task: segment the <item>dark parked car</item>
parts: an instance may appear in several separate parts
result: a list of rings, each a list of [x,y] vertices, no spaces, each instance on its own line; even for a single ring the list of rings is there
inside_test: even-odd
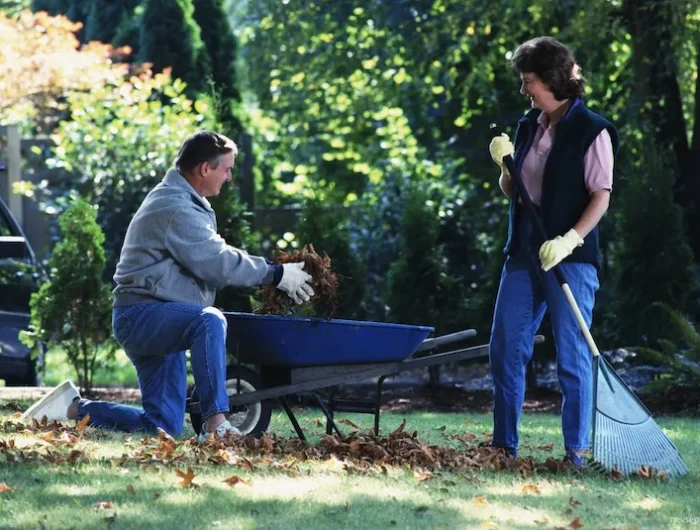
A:
[[[37,262],[35,255],[20,226],[5,203],[0,198],[0,379],[4,379],[7,386],[32,386],[38,383],[38,369],[43,361],[43,346],[33,359],[29,349],[21,343],[18,336],[20,331],[28,327],[30,319],[29,301],[32,293],[38,290],[40,284],[47,276],[41,264]]]

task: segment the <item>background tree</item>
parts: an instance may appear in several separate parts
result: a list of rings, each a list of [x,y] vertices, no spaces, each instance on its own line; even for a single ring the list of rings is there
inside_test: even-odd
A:
[[[84,24],[89,7],[88,3],[81,0],[32,0],[32,9],[35,11],[45,11],[52,15],[63,15],[73,22],[80,23],[81,25],[76,32],[76,36],[82,43],[84,36]]]
[[[116,346],[111,337],[111,290],[102,280],[105,264],[105,256],[103,247],[104,237],[96,220],[97,210],[84,200],[78,199],[60,218],[61,241],[57,244],[48,263],[50,278],[31,298],[31,331],[23,334],[23,338],[32,348],[36,341],[44,341],[50,348],[59,347],[64,350],[77,375],[79,384],[84,393],[90,393],[95,372],[105,360],[113,356]]]
[[[220,195],[209,199],[216,213],[219,232],[228,244],[253,254],[258,254],[259,241],[257,235],[253,233],[251,226],[251,213],[247,210],[247,206],[241,202],[238,189],[233,184],[223,185]],[[251,298],[254,294],[254,289],[249,289],[233,287],[227,287],[217,291],[215,305],[223,310],[232,311],[243,311],[250,312],[252,308]]]
[[[211,73],[211,62],[201,37],[201,31],[194,19],[194,8],[192,0],[144,0],[139,45],[139,60],[152,63],[155,71],[160,71],[168,67],[172,68],[173,76],[184,80],[188,86],[188,94],[191,96],[204,90],[207,85],[207,80]]]
[[[363,303],[365,292],[365,272],[355,250],[351,247],[349,219],[346,208],[329,208],[323,200],[323,191],[319,189],[310,192],[303,204],[302,216],[296,231],[296,239],[301,245],[312,244],[319,255],[325,253],[330,257],[333,270],[339,277],[339,305],[334,317],[361,320],[367,315]],[[325,314],[320,309],[316,314]]]
[[[666,311],[653,310],[652,304],[660,302],[676,311],[685,311],[688,295],[693,286],[692,265],[692,252],[685,239],[681,209],[673,200],[672,182],[668,177],[669,169],[673,164],[658,145],[653,145],[650,134],[639,151],[639,157],[635,162],[636,171],[627,180],[627,186],[621,194],[618,235],[618,249],[615,265],[617,285],[617,301],[613,305],[616,324],[618,344],[634,346],[644,344],[656,347],[659,339],[671,339],[675,334],[669,315]]]
[[[155,75],[148,70],[138,76],[105,86],[94,86],[90,92],[73,93],[68,96],[67,102],[71,109],[71,120],[62,121],[51,136],[55,143],[53,157],[48,160],[49,167],[64,171],[72,177],[43,190],[30,188],[28,192],[40,198],[43,207],[58,211],[63,209],[60,199],[72,190],[76,190],[99,209],[99,222],[104,231],[107,260],[106,277],[112,276],[129,222],[148,191],[160,181],[171,166],[184,139],[190,134],[201,128],[211,128],[214,122],[208,119],[211,105],[204,99],[193,102],[184,95],[184,82],[171,78],[169,71]]]
[[[0,0],[0,13],[3,13],[11,18],[17,17],[23,10],[31,8],[31,0]]]
[[[124,75],[126,68],[112,63],[109,57],[113,50],[110,46],[95,43],[81,47],[75,33],[79,28],[79,24],[73,23],[63,16],[50,16],[45,13],[34,14],[27,10],[14,19],[0,12],[0,61],[3,65],[3,74],[0,78],[0,121],[26,124],[29,117],[35,120],[31,127],[41,132],[52,126],[65,108],[64,101],[69,93],[88,90],[112,81]]]
[[[437,205],[418,184],[412,188],[404,191],[407,196],[405,209],[401,225],[401,236],[398,256],[388,272],[387,299],[391,319],[395,322],[419,325],[428,325],[436,327],[436,336],[462,329],[464,325],[467,304],[461,281],[450,274],[447,260],[444,254],[444,247],[438,244],[439,228]]]
[[[105,43],[114,43],[115,37],[123,20],[129,18],[141,0],[93,0],[90,4],[86,11],[84,37],[86,41],[91,41],[95,40]]]
[[[633,42],[633,53],[630,61],[635,81],[632,87],[632,102],[646,122],[654,126],[649,130],[656,144],[668,149],[673,155],[676,200],[684,209],[687,240],[695,253],[695,263],[700,263],[700,233],[696,227],[700,225],[700,76],[700,8],[697,3],[684,1],[625,0],[622,5],[622,18]]]
[[[236,62],[238,51],[237,40],[231,28],[224,5],[224,0],[194,0],[194,18],[201,30],[201,37],[211,61],[211,80],[218,100],[217,113],[217,120],[221,123],[223,133],[235,140],[242,131],[242,126],[239,118],[241,97],[238,87],[238,80],[236,72]]]

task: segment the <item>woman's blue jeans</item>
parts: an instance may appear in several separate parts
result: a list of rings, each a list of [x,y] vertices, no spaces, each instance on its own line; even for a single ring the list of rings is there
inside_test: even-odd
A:
[[[525,218],[519,231],[520,251],[506,259],[503,269],[496,304],[490,343],[490,359],[494,388],[494,416],[493,445],[517,449],[519,443],[518,426],[525,395],[525,376],[526,366],[533,355],[534,337],[548,309],[557,356],[557,372],[563,398],[562,407],[562,429],[566,451],[589,449],[592,412],[592,355],[570,307],[553,273],[541,271],[537,254],[537,246],[532,244],[532,226]],[[561,263],[560,268],[570,287],[586,323],[590,328],[595,297],[599,284],[595,266],[587,263]]]
[[[228,413],[228,400],[225,383],[226,375],[226,342],[227,320],[218,309],[187,304],[162,302],[118,307],[113,310],[113,334],[136,368],[142,397],[142,408],[100,401],[79,400],[77,420],[90,413],[90,425],[129,432],[144,431],[154,433],[158,427],[172,435],[179,435],[183,432],[187,389],[187,372],[185,351],[190,349],[190,359],[204,420],[217,413]]]

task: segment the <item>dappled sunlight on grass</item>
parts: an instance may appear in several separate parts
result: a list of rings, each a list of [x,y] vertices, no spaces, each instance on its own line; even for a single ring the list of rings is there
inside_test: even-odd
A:
[[[637,510],[647,510],[647,511],[660,509],[664,503],[658,499],[653,497],[648,497],[644,496],[646,497],[638,500],[630,501],[626,503],[630,508]]]
[[[484,488],[484,494],[488,496],[506,497],[507,496],[533,496],[544,497],[561,494],[561,484],[556,484],[549,481],[534,478],[531,480],[518,481],[513,483],[501,483],[492,485]]]
[[[484,501],[482,497],[476,497],[467,502],[448,501],[448,504],[454,506],[464,517],[481,521],[480,528],[522,528],[535,527],[540,528],[545,524],[565,527],[569,521],[549,510],[539,510],[528,507],[515,505],[511,502],[505,503],[490,500],[487,495]],[[495,525],[490,527],[488,523]]]
[[[114,528],[144,529],[159,528],[302,528],[320,530],[331,528],[487,528],[500,529],[567,528],[576,516],[586,528],[667,528],[672,518],[700,513],[700,500],[697,495],[699,449],[696,442],[699,420],[683,418],[662,419],[659,423],[665,426],[691,468],[691,475],[676,481],[640,480],[614,481],[592,470],[582,474],[545,472],[524,478],[512,471],[478,471],[452,472],[441,469],[422,469],[378,464],[366,468],[337,456],[303,459],[288,453],[249,453],[252,466],[245,466],[236,454],[225,465],[215,465],[206,457],[196,458],[199,448],[186,441],[192,434],[191,428],[177,440],[179,447],[174,459],[151,458],[157,445],[151,440],[143,444],[144,435],[117,433],[88,428],[74,445],[56,446],[64,460],[55,465],[38,457],[8,465],[0,451],[0,482],[13,489],[0,495],[0,521],[9,528],[74,527],[79,513],[81,528],[106,528],[108,518],[116,516]],[[461,451],[483,440],[482,432],[491,430],[489,415],[418,413],[385,413],[382,417],[382,435],[387,436],[406,419],[406,434],[417,433],[418,440],[443,447],[453,445]],[[523,422],[522,450],[538,460],[560,457],[561,437],[557,415],[538,415]],[[317,409],[295,409],[312,443],[322,438],[326,425]],[[18,431],[11,426],[0,433],[0,439],[46,449],[43,431]],[[343,413],[348,422],[339,425],[345,433],[371,428],[372,416]],[[295,438],[286,415],[276,409],[270,433]],[[185,473],[191,465],[194,475],[191,488],[184,488],[176,470]],[[74,465],[64,461],[73,447],[86,454]],[[0,426],[11,418],[11,411],[0,410]],[[207,517],[203,523],[202,514],[213,513],[217,526]]]

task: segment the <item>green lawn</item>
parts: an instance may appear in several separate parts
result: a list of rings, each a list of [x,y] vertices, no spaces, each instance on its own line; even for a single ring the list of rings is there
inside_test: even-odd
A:
[[[658,419],[692,468],[688,477],[674,481],[631,479],[617,482],[589,470],[583,474],[539,472],[527,478],[514,471],[446,471],[425,466],[412,468],[325,457],[303,459],[286,416],[276,411],[269,432],[282,438],[296,449],[258,453],[253,451],[202,449],[183,437],[174,451],[158,453],[165,446],[152,438],[144,445],[140,437],[108,433],[88,428],[77,443],[71,443],[67,433],[49,434],[34,430],[18,432],[7,403],[0,403],[0,483],[12,489],[0,493],[0,528],[107,528],[114,529],[163,528],[305,528],[311,530],[333,528],[503,528],[575,528],[577,520],[584,528],[651,529],[700,527],[699,473],[700,451],[696,442],[700,421],[695,419]],[[420,441],[444,447],[465,448],[463,440],[471,433],[480,441],[490,432],[490,417],[483,415],[416,413],[401,415],[386,413],[381,417],[385,435],[407,418],[406,431],[416,431]],[[522,427],[523,455],[541,461],[562,455],[558,418],[554,415],[525,415]],[[300,422],[317,445],[324,429],[315,410],[300,411]],[[192,466],[196,488],[180,488],[176,470],[184,472]],[[364,429],[370,426],[371,416],[343,415]],[[74,464],[62,462],[74,450],[80,451]],[[237,475],[243,481],[232,486],[223,480]],[[537,448],[555,442],[552,451]]]
[[[95,371],[94,387],[109,387],[120,386],[138,388],[138,381],[135,369],[123,350],[118,349],[114,360],[109,362],[108,366]],[[76,373],[70,364],[64,351],[57,348],[48,351],[46,355],[45,367],[42,376],[42,380],[46,386],[55,386],[67,379],[77,382]]]

